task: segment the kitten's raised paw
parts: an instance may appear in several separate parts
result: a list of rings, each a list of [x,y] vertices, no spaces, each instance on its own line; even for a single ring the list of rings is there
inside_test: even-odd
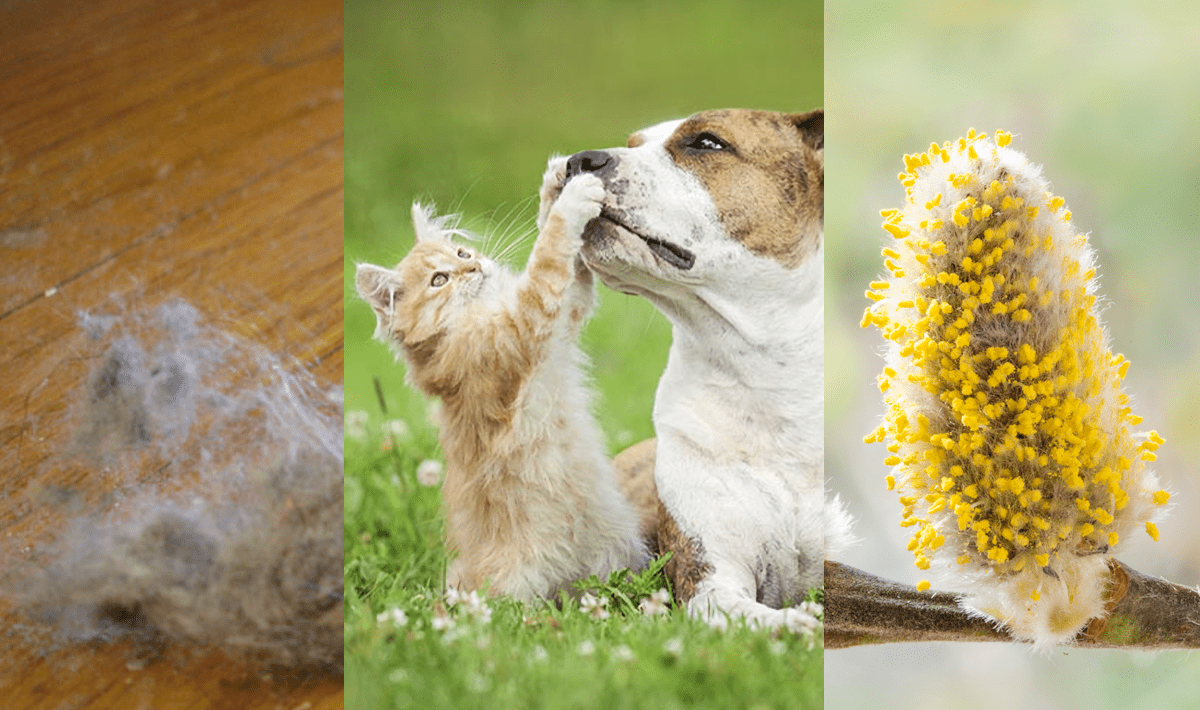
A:
[[[567,156],[554,155],[548,161],[539,195],[540,201],[537,223],[539,229],[543,226],[546,218],[553,204],[559,197],[566,182]]]
[[[547,167],[544,173],[540,194],[542,204],[551,203],[556,200],[566,182],[566,173],[568,160],[567,156],[554,155],[548,160]]]
[[[570,179],[563,188],[561,196],[554,204],[553,211],[558,213],[565,221],[568,234],[580,235],[589,221],[599,216],[606,193],[603,182],[599,177],[589,173],[583,173]]]

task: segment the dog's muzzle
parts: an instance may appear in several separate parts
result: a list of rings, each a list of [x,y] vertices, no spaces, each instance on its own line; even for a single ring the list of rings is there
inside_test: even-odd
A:
[[[594,174],[604,180],[613,173],[620,159],[604,151],[589,150],[580,152],[573,155],[568,159],[566,174],[568,180],[575,176],[586,172]]]
[[[600,218],[605,219],[636,236],[644,242],[650,250],[662,260],[680,270],[690,270],[695,262],[695,256],[691,251],[665,240],[647,236],[632,228],[611,210],[606,208],[601,213]],[[576,153],[568,159],[566,172],[567,180],[584,172],[596,175],[606,182],[613,174],[620,161],[618,157],[604,151],[589,150]]]

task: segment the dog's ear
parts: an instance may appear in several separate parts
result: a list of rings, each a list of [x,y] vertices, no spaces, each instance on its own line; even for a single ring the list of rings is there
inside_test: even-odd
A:
[[[792,122],[800,133],[802,141],[816,151],[823,151],[824,135],[823,109],[815,109],[808,112],[788,115]]]

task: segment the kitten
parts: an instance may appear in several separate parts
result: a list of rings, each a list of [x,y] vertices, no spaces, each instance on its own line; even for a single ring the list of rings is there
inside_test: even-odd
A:
[[[594,303],[593,278],[578,256],[583,228],[599,213],[605,190],[597,177],[583,174],[565,183],[565,158],[551,159],[541,190],[540,230],[524,272],[517,274],[449,238],[463,232],[419,204],[412,207],[416,245],[394,270],[360,263],[355,286],[377,315],[376,338],[390,344],[408,363],[408,382],[427,395],[441,397],[441,441],[448,465],[443,491],[448,547],[457,556],[448,568],[446,586],[487,591],[527,599],[556,596],[574,581],[595,573],[603,578],[614,569],[644,567],[650,554],[639,532],[639,515],[620,491],[604,451],[584,373],[586,361],[575,340]]]

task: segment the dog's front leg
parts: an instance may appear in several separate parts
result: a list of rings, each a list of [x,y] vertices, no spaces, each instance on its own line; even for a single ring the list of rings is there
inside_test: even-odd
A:
[[[710,465],[713,457],[696,455],[699,446],[663,427],[655,476],[660,499],[658,534],[659,550],[673,553],[665,568],[673,583],[677,602],[685,603],[690,614],[722,627],[728,619],[742,617],[751,627],[786,628],[802,634],[818,626],[815,617],[800,608],[778,608],[800,602],[810,587],[820,585],[820,576],[814,577],[803,551],[811,548],[820,557],[819,521],[816,545],[797,545],[795,517],[800,517],[793,502],[798,498],[785,477],[765,475],[734,461],[723,467]]]
[[[818,623],[811,614],[796,608],[775,609],[758,601],[758,578],[753,569],[741,559],[745,556],[722,554],[723,540],[705,539],[683,533],[674,517],[660,504],[658,519],[658,544],[661,552],[672,552],[672,557],[666,566],[666,572],[671,579],[677,601],[686,604],[689,615],[703,619],[715,627],[725,627],[730,620],[741,617],[753,628],[788,628],[797,634],[812,631]]]

